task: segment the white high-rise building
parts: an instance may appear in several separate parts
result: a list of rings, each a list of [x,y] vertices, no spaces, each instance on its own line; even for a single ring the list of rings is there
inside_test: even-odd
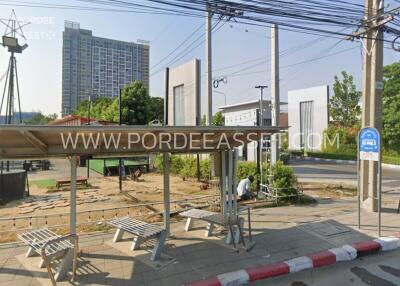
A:
[[[88,99],[90,97],[115,97],[119,95],[119,90],[132,82],[137,80],[142,81],[147,89],[149,89],[149,44],[143,41],[139,43],[126,42],[92,36],[92,31],[80,28],[79,23],[70,22],[66,21],[63,36],[63,58],[62,81],[62,116],[72,113],[81,101]]]

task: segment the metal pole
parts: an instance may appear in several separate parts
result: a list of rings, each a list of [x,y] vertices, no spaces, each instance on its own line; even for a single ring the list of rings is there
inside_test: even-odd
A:
[[[381,234],[381,207],[382,201],[381,184],[382,184],[381,173],[382,169],[381,165],[381,154],[380,157],[378,164],[378,235],[380,238]]]
[[[169,69],[167,66],[165,73],[165,90],[164,107],[164,125],[167,126],[169,122],[168,123],[169,109]]]
[[[8,99],[8,104],[7,108],[8,108],[6,116],[7,120],[6,124],[12,124],[14,120],[13,116],[14,116],[14,70],[14,54],[12,51],[11,56],[11,66],[10,70],[9,87],[8,94],[9,92]]]
[[[280,100],[279,77],[279,38],[278,25],[272,23],[271,30],[271,95],[272,111],[271,109],[272,126],[279,126],[280,106]],[[279,134],[273,134],[271,137],[271,164],[275,164],[279,159]]]
[[[76,199],[77,181],[76,183],[77,177],[77,156],[73,154],[70,158],[70,162],[71,176],[70,180],[71,180],[70,204],[70,234],[76,234]]]
[[[19,84],[18,75],[16,59],[14,56],[15,77],[16,79],[17,95],[18,102],[19,114],[19,119],[21,125],[22,123],[22,119],[21,106],[20,97]]]
[[[221,208],[221,212],[224,218],[225,221],[227,217],[226,216],[226,152],[224,151],[220,151],[221,157],[221,176],[220,181],[221,179],[221,196],[220,200]]]
[[[264,109],[263,90],[267,88],[267,86],[265,86],[260,85],[255,87],[255,88],[260,89],[260,103],[259,110],[260,108],[259,122],[259,126],[264,126]],[[263,143],[263,139],[261,136],[259,144],[259,158],[258,167],[260,174],[260,184],[262,184],[263,183],[262,178],[262,163]]]
[[[263,149],[263,138],[261,135],[260,141],[260,145],[259,152],[260,152],[259,156],[259,160],[260,168],[259,166],[260,172],[260,183],[262,186],[263,182],[263,175],[262,177],[263,171],[262,165],[263,157],[262,159]],[[263,92],[263,88],[261,88],[260,103],[260,125],[261,127],[264,126],[264,115]]]
[[[380,238],[381,234],[381,217],[382,197],[382,162],[381,143],[381,137],[379,133],[379,152],[378,171],[378,215],[378,235]]]
[[[120,89],[119,96],[119,126],[121,126],[122,122],[122,89]],[[119,158],[119,191],[122,192],[122,160],[123,159]]]
[[[91,97],[89,94],[89,98],[88,113],[88,123],[86,124],[91,125]],[[90,176],[90,160],[88,156],[86,160],[87,168],[87,178],[91,177]]]
[[[164,174],[163,181],[164,187],[163,187],[164,214],[164,227],[166,230],[168,236],[170,233],[170,180],[169,182],[170,176],[170,170],[169,153],[165,152],[163,154],[163,168]]]
[[[206,111],[207,125],[211,127],[212,117],[212,45],[211,22],[212,14],[209,3],[207,0],[206,11],[205,39],[206,43],[205,59],[206,65],[206,89],[205,87],[206,93]]]
[[[3,91],[2,98],[0,106],[0,116],[2,111],[5,95],[6,95],[7,85],[8,80],[11,66],[11,59],[10,59],[5,80],[5,83]],[[5,109],[6,113],[7,115],[7,104]],[[6,122],[6,116],[5,118],[5,124]],[[8,94],[7,96],[7,101],[8,99]]]
[[[359,156],[360,151],[359,149],[360,143],[360,139],[359,141],[360,135],[360,131],[358,134],[358,139],[357,158],[357,187],[358,205],[358,229],[362,228],[361,227],[361,197],[360,178],[360,165],[361,167],[360,160],[360,154]]]

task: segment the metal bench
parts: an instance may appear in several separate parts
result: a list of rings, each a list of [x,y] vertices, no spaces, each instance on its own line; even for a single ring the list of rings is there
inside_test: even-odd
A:
[[[71,185],[71,180],[69,179],[60,179],[56,181],[56,187],[59,188],[62,186],[66,186]],[[84,177],[78,177],[76,180],[77,185],[89,186],[88,185],[88,178]]]
[[[48,273],[53,285],[56,285],[56,281],[61,281],[67,273],[71,264],[73,267],[72,272],[74,281],[76,271],[77,263],[78,239],[76,235],[72,234],[64,236],[59,235],[46,228],[39,229],[18,234],[18,238],[29,246],[26,257],[31,257],[38,253],[41,257],[41,260],[39,264],[40,269],[46,266]],[[59,260],[59,262],[56,266],[56,274],[54,275],[51,269],[52,260]],[[72,239],[73,243],[70,243]]]
[[[244,242],[243,239],[242,231],[244,223],[244,219],[239,217],[232,221],[227,223],[224,219],[223,215],[219,213],[198,209],[191,209],[181,213],[179,215],[187,218],[185,227],[185,231],[190,231],[192,228],[194,219],[202,220],[207,222],[207,225],[205,235],[207,237],[211,236],[214,225],[219,225],[229,229],[229,231],[225,241],[229,244],[233,243],[234,245],[240,241]],[[239,213],[246,211],[248,212],[248,225],[249,237],[250,241],[252,240],[251,225],[250,212],[250,208],[246,206],[238,208]],[[233,229],[233,225],[237,225],[237,229],[234,233]]]
[[[121,240],[125,231],[134,235],[134,237],[132,245],[131,250],[135,250],[139,249],[141,243],[149,239],[156,238],[156,242],[151,256],[151,260],[154,261],[159,259],[166,239],[167,233],[165,229],[160,226],[148,223],[131,218],[128,216],[124,216],[126,217],[116,218],[106,223],[112,226],[117,228],[113,241],[113,242],[117,242]]]

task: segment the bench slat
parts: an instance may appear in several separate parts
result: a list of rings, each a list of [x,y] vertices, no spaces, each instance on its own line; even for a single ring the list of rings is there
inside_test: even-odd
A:
[[[131,218],[127,216],[119,218],[116,218],[108,222],[108,224],[125,231],[144,238],[148,238],[157,235],[163,231],[165,229],[157,225],[151,224]]]
[[[40,254],[41,250],[46,243],[51,240],[61,237],[61,236],[53,232],[46,228],[40,229],[27,232],[17,235],[24,243],[28,245]],[[49,245],[46,249],[47,255],[52,255],[57,253],[74,247],[74,245],[67,241],[62,241]]]

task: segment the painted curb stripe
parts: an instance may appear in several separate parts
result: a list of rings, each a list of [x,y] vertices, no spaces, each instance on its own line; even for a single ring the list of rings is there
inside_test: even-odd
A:
[[[184,286],[223,286],[217,277],[218,276],[216,276],[205,279],[188,283],[184,284]]]
[[[357,250],[352,247],[350,245],[346,245],[340,248],[334,248],[327,250],[333,253],[336,257],[336,262],[346,261],[350,261],[356,259],[357,257]]]
[[[330,265],[336,263],[336,255],[329,251],[324,251],[316,253],[308,255],[307,256],[312,260],[313,266],[313,268],[315,268]]]
[[[358,257],[372,253],[377,252],[381,249],[381,245],[378,243],[374,241],[368,241],[364,242],[360,242],[352,244],[352,248],[353,246],[357,251],[357,257]]]
[[[373,240],[376,242],[380,244],[381,248],[382,251],[386,251],[393,250],[399,248],[400,248],[400,239],[395,237],[380,237],[380,238]]]
[[[300,257],[299,257],[285,261],[283,262],[285,263],[289,266],[290,270],[290,273],[294,273],[302,271],[306,269],[308,269],[313,268],[313,264],[312,260],[308,257],[306,256],[302,256]]]
[[[244,270],[240,270],[232,272],[217,275],[217,277],[220,282],[222,286],[234,286],[246,284],[249,282],[249,274]]]
[[[272,264],[263,266],[259,266],[222,274],[205,279],[184,284],[184,286],[236,286],[246,284],[255,281],[291,273],[299,272],[306,269],[316,268],[333,264],[336,262],[353,260],[359,257],[381,251],[395,250],[400,248],[400,232],[394,237],[381,237],[371,241],[358,242],[351,245],[345,245],[339,248],[333,248],[328,250],[299,257],[282,262]]]
[[[271,265],[248,268],[246,270],[249,275],[249,280],[250,282],[263,279],[277,276],[290,273],[290,269],[288,265],[286,263],[280,262],[282,263],[276,263]]]

